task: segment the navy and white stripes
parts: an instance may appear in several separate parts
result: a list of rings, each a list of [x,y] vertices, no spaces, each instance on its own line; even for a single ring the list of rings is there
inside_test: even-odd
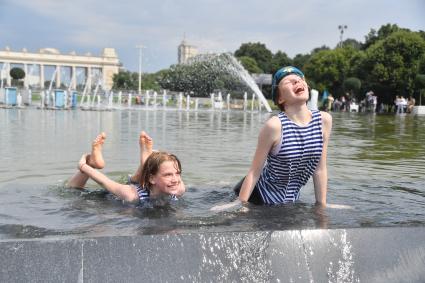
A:
[[[312,119],[307,126],[300,126],[291,121],[284,112],[278,114],[282,127],[281,145],[276,151],[269,154],[261,175],[256,185],[265,204],[273,204],[293,202],[299,199],[301,187],[305,185],[314,172],[321,158],[323,146],[322,125],[322,121],[320,111],[312,111]]]
[[[134,183],[134,185],[136,188],[139,198],[140,202],[141,202],[149,200],[149,190],[148,190],[140,185],[135,185]]]

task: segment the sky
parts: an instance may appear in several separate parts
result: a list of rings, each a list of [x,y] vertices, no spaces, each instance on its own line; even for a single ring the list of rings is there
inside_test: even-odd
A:
[[[30,52],[37,52],[41,48],[55,48],[65,55],[72,51],[82,55],[88,52],[99,57],[105,47],[115,48],[124,68],[131,71],[139,71],[139,51],[136,46],[143,45],[142,54],[142,71],[152,73],[177,63],[177,48],[184,38],[189,44],[197,47],[200,53],[234,52],[245,42],[261,42],[274,53],[280,50],[292,58],[297,54],[305,54],[317,47],[325,45],[332,48],[336,46],[340,39],[339,25],[347,25],[342,38],[352,38],[362,42],[371,29],[377,30],[383,25],[389,23],[414,31],[425,30],[425,0],[396,1],[392,0],[307,0],[303,1],[271,0],[267,1],[253,0],[158,0],[154,1],[140,0],[135,1],[123,0],[113,2],[102,0],[0,0],[0,50],[8,46],[11,50],[20,51],[25,48]]]

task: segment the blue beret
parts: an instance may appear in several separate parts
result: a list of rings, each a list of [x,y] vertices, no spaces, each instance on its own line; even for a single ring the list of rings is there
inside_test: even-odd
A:
[[[272,98],[273,102],[275,100],[276,90],[280,81],[286,76],[292,74],[298,75],[300,77],[304,79],[304,75],[298,68],[291,66],[287,66],[280,69],[274,74],[272,82]]]

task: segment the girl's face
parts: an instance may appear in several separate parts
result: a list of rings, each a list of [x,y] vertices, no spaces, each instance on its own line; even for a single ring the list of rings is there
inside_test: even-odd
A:
[[[164,161],[160,166],[158,172],[150,177],[150,182],[152,186],[150,191],[154,194],[178,195],[181,182],[181,173],[178,169],[178,165],[173,161]]]
[[[278,103],[280,106],[283,102],[286,105],[293,104],[299,102],[305,103],[309,98],[309,93],[308,86],[304,79],[294,74],[290,74],[283,78],[279,83],[278,88],[279,92]]]

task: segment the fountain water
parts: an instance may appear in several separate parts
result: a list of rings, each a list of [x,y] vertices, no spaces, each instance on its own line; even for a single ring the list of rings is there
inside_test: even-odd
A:
[[[224,73],[229,75],[233,78],[236,79],[251,89],[255,94],[258,98],[261,104],[265,107],[268,112],[272,111],[270,106],[268,102],[259,88],[252,77],[236,58],[230,53],[223,53],[221,54],[206,54],[198,55],[190,60],[194,63],[198,63],[209,62],[208,68],[213,72],[218,73]]]
[[[247,100],[247,92],[244,92],[243,99],[243,110],[246,111],[247,109],[247,103],[248,105]]]
[[[164,110],[166,107],[167,101],[167,97],[166,90],[163,90],[162,103]]]
[[[214,109],[215,95],[216,94],[212,93],[210,94],[211,108],[213,111]]]
[[[195,98],[195,106],[194,107],[196,112],[198,110],[199,102],[199,98]]]
[[[22,106],[22,94],[21,96],[20,92],[18,92],[17,97],[17,102],[16,104],[18,108],[21,108]]]
[[[145,106],[146,108],[149,107],[150,97],[150,92],[148,89],[146,92],[145,102]]]
[[[153,105],[156,110],[157,104],[157,97],[158,95],[156,91],[154,91],[153,96]]]
[[[108,94],[108,100],[107,109],[110,110],[112,109],[113,105],[113,91],[110,91]]]
[[[119,108],[120,106],[121,108],[122,100],[122,91],[119,91],[118,96],[117,103]]]
[[[189,111],[190,109],[190,95],[187,95],[186,98],[186,110]]]
[[[180,92],[178,96],[178,109],[181,110],[182,110],[183,98],[183,94]]]
[[[127,104],[128,108],[131,108],[132,97],[132,93],[130,93],[132,92],[128,93],[128,99]]]
[[[226,97],[226,102],[228,112],[230,109],[230,93],[228,93]]]

